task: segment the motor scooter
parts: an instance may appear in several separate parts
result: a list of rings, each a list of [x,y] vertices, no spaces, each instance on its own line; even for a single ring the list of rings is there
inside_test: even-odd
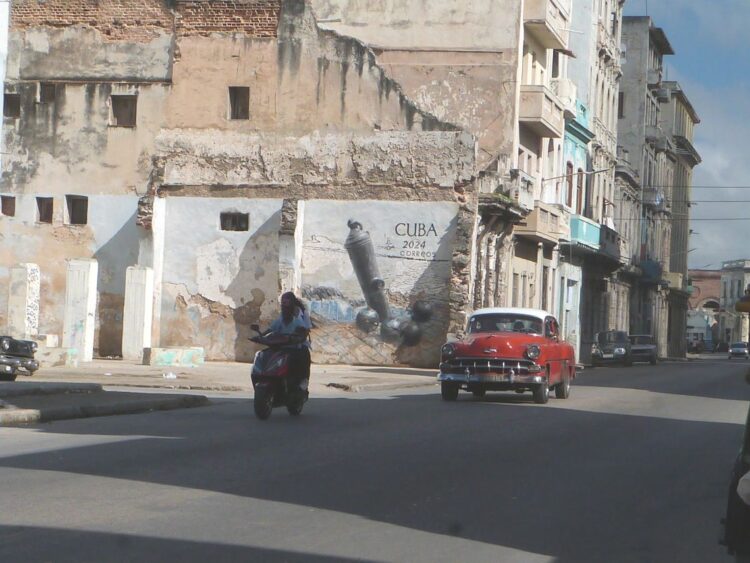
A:
[[[261,333],[258,325],[251,325],[252,329],[259,333],[248,340],[268,347],[256,353],[252,370],[252,379],[254,390],[254,412],[261,421],[269,418],[273,408],[285,406],[290,415],[299,416],[308,397],[307,380],[300,381],[294,377],[290,367],[291,354],[296,346],[304,341],[304,337],[297,335],[287,335],[270,332]]]

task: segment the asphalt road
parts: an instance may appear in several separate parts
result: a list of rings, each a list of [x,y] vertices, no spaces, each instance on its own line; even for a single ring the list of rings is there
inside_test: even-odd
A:
[[[218,399],[208,408],[61,422],[33,427],[0,429],[0,561],[430,561],[693,562],[732,561],[717,543],[731,465],[740,443],[750,392],[742,377],[749,363],[719,360],[588,370],[575,382],[570,399],[534,405],[530,395],[494,394],[481,401],[464,392],[456,403],[441,402],[437,387],[395,395],[335,393],[312,399],[298,420],[277,409],[267,423],[255,420],[248,399],[239,395]]]

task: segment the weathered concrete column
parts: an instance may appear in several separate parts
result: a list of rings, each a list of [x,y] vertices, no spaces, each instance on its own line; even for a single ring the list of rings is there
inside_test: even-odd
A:
[[[291,291],[298,295],[301,283],[301,262],[303,239],[305,201],[283,200],[282,215],[279,233],[279,284],[281,292]]]
[[[82,361],[91,361],[93,357],[96,306],[97,300],[98,262],[94,260],[68,260],[63,329],[63,347],[76,349],[78,358]]]
[[[10,268],[8,307],[8,334],[14,338],[25,339],[30,339],[38,335],[39,315],[40,283],[40,271],[38,265],[30,263],[23,263]]]
[[[152,268],[135,266],[127,268],[126,277],[123,323],[122,350],[123,359],[142,362],[144,349],[151,347],[154,294],[154,273]]]

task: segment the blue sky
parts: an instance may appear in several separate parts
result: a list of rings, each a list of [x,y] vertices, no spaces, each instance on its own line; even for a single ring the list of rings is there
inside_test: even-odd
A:
[[[692,228],[694,232],[690,241],[689,268],[719,269],[723,261],[750,257],[750,189],[730,189],[739,186],[750,186],[750,152],[746,149],[750,135],[750,50],[747,45],[750,32],[750,0],[625,0],[625,15],[650,15],[656,26],[663,28],[676,54],[665,58],[668,79],[679,81],[702,120],[696,129],[695,144],[704,161],[696,168],[693,185],[713,187],[693,189]],[[747,221],[705,221],[700,219],[746,217]],[[746,204],[733,200],[747,200]]]

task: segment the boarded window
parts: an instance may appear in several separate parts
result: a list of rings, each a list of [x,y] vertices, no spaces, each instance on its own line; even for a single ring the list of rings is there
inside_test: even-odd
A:
[[[15,212],[16,202],[14,196],[0,196],[1,205],[1,209],[2,215],[11,217],[15,216]]]
[[[54,83],[45,83],[43,82],[39,84],[39,102],[43,104],[54,103],[56,98],[56,91]]]
[[[249,213],[226,212],[220,214],[221,230],[228,231],[249,231]]]
[[[249,87],[229,87],[230,115],[230,119],[237,120],[249,120]]]
[[[9,118],[19,118],[21,113],[21,99],[19,94],[5,93],[4,98],[4,107],[3,109],[4,117]]]
[[[53,211],[53,198],[49,197],[36,197],[38,213],[38,222],[43,223],[52,223]]]
[[[133,95],[111,95],[111,125],[117,127],[136,127],[137,107],[137,96]]]
[[[66,201],[68,216],[68,222],[72,225],[87,225],[88,198],[84,196],[66,195]]]

